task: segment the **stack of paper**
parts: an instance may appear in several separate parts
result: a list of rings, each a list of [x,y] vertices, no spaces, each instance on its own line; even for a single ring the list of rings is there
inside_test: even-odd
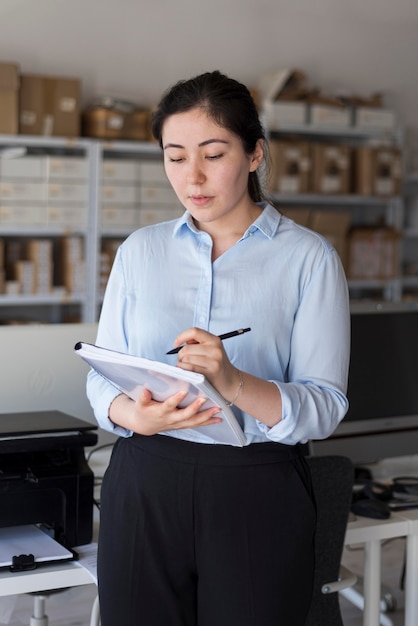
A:
[[[201,410],[216,406],[220,408],[219,415],[223,422],[189,430],[197,430],[219,443],[243,447],[245,443],[245,436],[233,412],[224,399],[205,378],[202,374],[192,372],[167,364],[131,355],[121,353],[79,341],[75,347],[76,354],[80,356],[94,369],[117,388],[135,401],[143,388],[148,389],[156,401],[163,401],[180,390],[188,390],[187,396],[179,407],[187,406],[198,397],[203,397],[207,399]]]

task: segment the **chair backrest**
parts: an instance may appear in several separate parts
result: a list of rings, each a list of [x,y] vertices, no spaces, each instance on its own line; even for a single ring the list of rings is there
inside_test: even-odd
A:
[[[348,458],[341,456],[331,456],[315,457],[306,457],[311,474],[313,490],[316,502],[317,516],[317,522],[315,534],[315,568],[313,598],[306,626],[343,626],[339,603],[338,593],[323,594],[321,590],[323,585],[338,580],[345,535],[351,502],[354,477],[354,470],[352,462]]]

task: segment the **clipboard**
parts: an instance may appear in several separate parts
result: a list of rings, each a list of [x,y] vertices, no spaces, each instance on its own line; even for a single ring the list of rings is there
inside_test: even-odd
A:
[[[163,401],[180,390],[188,390],[187,396],[179,406],[183,407],[187,406],[198,397],[205,397],[206,401],[201,410],[216,406],[220,408],[218,415],[223,419],[220,423],[184,430],[196,431],[211,438],[217,443],[242,447],[246,444],[245,436],[235,415],[224,399],[202,374],[185,370],[168,364],[132,355],[122,353],[84,342],[78,342],[75,346],[75,353],[88,363],[91,367],[119,390],[134,400],[138,398],[142,388],[148,389],[156,401]]]

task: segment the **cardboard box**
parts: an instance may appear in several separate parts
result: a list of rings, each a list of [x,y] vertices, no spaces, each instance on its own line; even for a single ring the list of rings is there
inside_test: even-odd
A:
[[[66,293],[83,293],[86,286],[86,265],[84,255],[84,240],[81,236],[75,235],[61,237],[59,240],[56,261],[56,270],[57,282],[65,287]]]
[[[309,227],[322,235],[327,239],[336,250],[340,257],[344,268],[347,270],[348,242],[348,232],[350,227],[351,215],[350,211],[334,211],[312,210],[310,217]]]
[[[80,133],[80,80],[67,78],[22,74],[21,79],[19,110],[19,133],[27,135],[57,136],[68,137],[78,137]]]
[[[147,110],[124,111],[103,106],[94,106],[85,110],[82,115],[82,132],[84,136],[98,138],[102,139],[148,141],[150,138],[150,112]]]
[[[266,125],[271,131],[279,130],[287,125],[303,125],[307,123],[307,105],[303,102],[282,102],[265,102],[263,105],[263,111]]]
[[[400,267],[400,236],[399,232],[392,228],[388,227],[381,227],[377,228],[367,227],[359,227],[352,230],[349,236],[348,269],[347,274],[349,279],[388,279],[393,278],[399,275]]]
[[[351,118],[352,120],[351,110],[347,107],[340,107],[323,104],[310,104],[308,115],[310,125],[324,127],[347,128],[351,125]]]
[[[123,129],[125,122],[125,116],[122,112],[116,111],[102,107],[94,107],[83,112],[82,117],[82,132],[83,136],[96,138],[116,140],[121,138],[123,134]]]
[[[355,107],[353,111],[353,122],[355,127],[367,130],[379,129],[393,131],[396,126],[396,116],[394,111],[388,109],[372,107]]]
[[[305,227],[309,227],[311,214],[312,210],[308,208],[291,208],[280,206],[279,210],[282,214],[295,222],[300,225]]]
[[[313,143],[311,146],[312,166],[311,189],[312,193],[325,194],[348,194],[351,190],[351,171],[352,173],[351,160],[352,152],[349,146],[338,144],[329,144]]]
[[[0,134],[17,134],[18,130],[18,104],[19,82],[19,65],[12,63],[0,63]]]
[[[401,153],[399,149],[395,147],[362,146],[355,149],[354,158],[354,185],[355,193],[366,196],[370,195],[388,197],[400,195],[401,193],[402,182]]]
[[[51,292],[53,284],[53,242],[49,239],[28,239],[26,247],[26,254],[27,260],[32,262],[34,267],[34,293],[47,293]]]
[[[304,74],[298,70],[286,69],[266,74],[261,77],[258,88],[260,96],[262,112],[264,116],[266,125],[271,130],[278,130],[282,127],[288,125],[303,125],[307,123],[307,105],[305,100],[307,92],[305,84],[306,78]]]
[[[304,226],[324,236],[336,250],[340,257],[345,269],[347,268],[348,238],[348,234],[351,220],[351,213],[347,211],[320,210],[307,208],[292,208],[280,207],[280,211],[284,216],[288,217],[300,225]]]
[[[14,269],[15,275],[15,279],[19,284],[19,292],[23,294],[32,294],[36,293],[35,288],[35,264],[31,261],[20,260],[15,263]]]
[[[269,149],[271,161],[271,166],[269,184],[270,190],[274,192],[287,193],[307,193],[309,189],[309,183],[311,166],[310,147],[308,143],[303,141],[287,141],[271,140],[269,144]]]

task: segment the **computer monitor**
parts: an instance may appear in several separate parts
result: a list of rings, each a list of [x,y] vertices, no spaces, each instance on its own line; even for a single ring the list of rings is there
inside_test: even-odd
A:
[[[358,464],[372,463],[384,458],[418,454],[418,303],[399,305],[374,305],[351,311],[351,351],[348,392],[350,405],[347,415],[330,438],[323,441],[314,441],[310,443],[311,454],[343,454]]]

